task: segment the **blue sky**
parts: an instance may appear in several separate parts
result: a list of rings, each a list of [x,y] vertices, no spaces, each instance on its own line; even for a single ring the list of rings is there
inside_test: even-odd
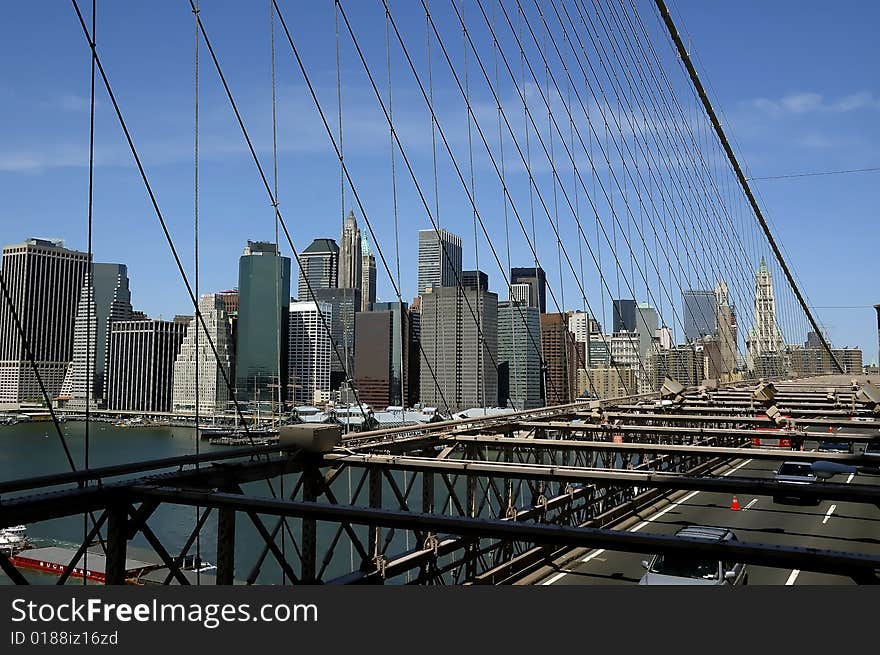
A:
[[[880,18],[876,2],[676,2],[671,6],[752,177],[880,166],[880,82],[874,64],[880,60],[874,27]],[[86,249],[89,52],[69,3],[15,3],[6,9],[7,27],[0,43],[0,243],[18,242],[29,236],[63,237],[70,247]],[[98,49],[170,229],[191,275],[193,243],[193,24],[187,1],[98,2]],[[861,345],[868,360],[877,360],[876,322],[878,172],[753,183],[809,301],[818,307],[861,306],[861,309],[817,309],[835,345]],[[247,239],[274,239],[273,212],[204,47],[200,50],[200,288],[204,292],[236,286],[237,259]],[[94,248],[96,260],[128,263],[134,304],[153,316],[190,312],[186,294],[106,96],[99,84],[96,135]],[[279,203],[295,245],[300,250],[317,236],[338,237],[342,214],[338,163],[282,33],[277,33]],[[553,230],[535,207],[537,251],[560,302],[566,309],[582,306],[581,288],[591,308],[610,328],[610,295],[630,295],[649,301],[674,325],[679,291],[652,282],[646,258],[612,267],[610,246],[600,236],[591,242],[606,281],[602,282],[559,189],[554,200],[553,179],[534,133],[531,135],[532,163],[544,199],[557,218],[570,259],[561,263]],[[271,81],[267,4],[202,0],[202,17],[267,173],[271,171]],[[392,270],[396,271],[388,128],[343,25],[343,147],[358,192]],[[337,122],[334,14],[330,0],[280,3],[334,131]],[[430,114],[396,43],[392,43],[392,87],[396,128],[433,213],[434,201]],[[465,265],[488,271],[491,285],[503,297],[501,271],[481,234],[475,240],[472,210],[437,133],[439,223],[463,235]],[[399,282],[405,300],[415,293],[416,230],[432,226],[399,152],[396,158],[401,276]],[[435,39],[431,58],[437,113],[466,179],[469,180],[467,114]],[[491,162],[473,130],[475,197],[503,267],[507,267],[504,204]],[[384,20],[381,1],[343,2],[383,94],[386,94]],[[424,16],[415,2],[392,2],[392,10],[418,70],[426,73]],[[466,62],[476,119],[496,149],[499,138],[493,98],[471,52]],[[505,138],[506,183],[529,232],[534,200],[510,138]],[[432,0],[430,7],[460,74],[466,69],[461,31],[448,1]],[[635,2],[679,91],[687,88],[648,1]],[[493,77],[491,39],[475,2],[463,3],[472,35]],[[521,138],[525,117],[515,112],[519,95],[499,62],[499,96]],[[512,265],[530,265],[531,257],[512,211],[508,211]],[[750,312],[749,279],[729,280],[744,325]],[[503,16],[494,2],[482,1],[494,21],[502,45],[515,54]],[[533,83],[524,86],[539,128],[549,132],[539,90]],[[795,334],[802,328],[777,270],[775,279],[787,321]],[[572,180],[570,200],[588,207],[586,195],[577,191],[573,167],[557,163],[560,176]],[[379,262],[379,298],[395,298],[389,278]],[[689,286],[704,286],[711,274],[682,271]],[[609,203],[597,194],[596,209],[607,218]],[[597,171],[598,180],[613,187],[611,173]],[[595,224],[585,219],[583,230],[595,236]],[[516,2],[503,3],[516,22]],[[646,262],[647,291],[637,261]],[[585,156],[576,157],[581,171],[589,171]],[[346,187],[345,212],[355,203]],[[531,1],[522,2],[527,12],[535,12]],[[575,276],[582,257],[586,272]]]

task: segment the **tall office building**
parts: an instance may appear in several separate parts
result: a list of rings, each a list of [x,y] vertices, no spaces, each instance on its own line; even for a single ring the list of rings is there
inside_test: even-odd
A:
[[[517,410],[531,409],[543,406],[543,399],[541,395],[541,352],[540,313],[538,308],[529,306],[524,302],[508,301],[498,303],[498,405],[502,407],[510,406]]]
[[[414,381],[417,386],[418,380],[413,381],[411,370],[412,366],[412,358],[418,360],[418,344],[413,342],[414,337],[413,318],[414,314],[409,310],[406,303],[395,301],[374,304],[374,311],[386,311],[391,313],[390,378],[390,388],[389,399],[386,404],[398,406],[402,405],[411,406],[418,402],[418,395],[410,397],[409,390]],[[356,336],[356,340],[361,344],[360,336]],[[415,348],[415,356],[413,357],[413,348]]]
[[[174,365],[183,340],[186,327],[183,323],[158,320],[139,320],[135,321],[116,321],[110,323],[110,343],[108,355],[106,400],[109,409],[148,412],[169,412],[172,408],[172,400]]]
[[[614,299],[612,303],[613,313],[613,331],[618,332],[625,331],[632,332],[636,332],[636,301],[633,299]]]
[[[531,285],[527,283],[514,283],[510,285],[509,296],[509,300],[520,302],[523,302],[530,306],[533,306],[531,302]]]
[[[640,345],[640,334],[635,332],[622,331],[613,334],[611,337],[611,364],[639,370],[641,366]]]
[[[488,276],[485,272],[478,270],[466,270],[462,272],[461,278],[462,286],[467,289],[478,289],[484,291],[488,291]]]
[[[73,355],[68,367],[58,398],[59,404],[71,409],[85,410],[87,399],[90,407],[97,407],[103,400],[110,325],[112,321],[132,319],[132,309],[127,268],[124,264],[96,263],[92,266],[94,282],[90,282],[88,273],[81,292],[75,322]]]
[[[350,212],[344,221],[339,252],[339,277],[338,284],[340,288],[362,288],[362,252],[363,246],[360,231],[353,211]]]
[[[364,234],[361,247],[362,267],[361,302],[360,311],[370,311],[377,300],[377,269],[375,256],[373,255],[366,236]]]
[[[309,287],[313,290],[339,288],[339,247],[334,239],[320,238],[315,240],[299,254],[300,269],[299,274],[298,297],[300,301],[315,300],[309,296]]]
[[[421,337],[420,395],[423,404],[436,406],[444,410],[447,403],[452,411],[494,405],[498,397],[497,356],[497,297],[495,293],[470,289],[462,290],[457,287],[433,287],[422,294],[420,325]],[[479,331],[475,319],[474,314],[479,318]]]
[[[409,310],[409,340],[407,350],[409,354],[407,389],[407,398],[406,405],[412,407],[420,402],[421,360],[421,296],[416,296]]]
[[[185,335],[173,369],[172,410],[193,414],[198,406],[199,415],[211,415],[224,412],[231,397],[226,381],[235,384],[231,375],[232,351],[232,338],[225,300],[221,294],[205,294],[199,300],[199,310],[205,325],[194,316],[186,326]]]
[[[597,332],[590,334],[590,338],[587,343],[589,363],[590,367],[596,367],[609,366],[611,362],[611,336]]]
[[[706,290],[691,289],[682,291],[682,300],[684,335],[687,342],[696,342],[702,337],[716,335],[716,328],[715,304],[716,298],[714,292]]]
[[[222,300],[227,316],[237,316],[239,308],[239,294],[238,289],[232,289],[219,292],[216,295]]]
[[[532,266],[534,267],[515,267],[511,268],[511,285],[524,284],[528,284],[530,289],[528,301],[531,306],[539,308],[540,313],[546,313],[546,277],[543,268]]]
[[[17,316],[36,363],[36,367],[50,397],[54,398],[60,391],[69,362],[73,360],[74,330],[77,307],[88,269],[88,253],[65,249],[62,241],[31,238],[22,243],[3,247],[2,253],[2,274],[14,311],[14,315],[5,299],[0,304],[0,403],[19,403],[25,401],[43,401],[38,379],[30,363],[24,341],[18,331],[14,317]]]
[[[235,334],[235,381],[238,399],[245,402],[260,400],[268,402],[279,395],[277,389],[269,386],[280,384],[282,391],[287,386],[287,347],[288,313],[290,298],[290,258],[281,256],[275,243],[249,241],[239,261],[239,308]]]
[[[636,307],[636,331],[639,336],[639,355],[642,365],[646,362],[650,353],[654,348],[656,340],[656,333],[659,326],[659,320],[657,310],[647,303],[638,303]]]
[[[603,365],[586,370],[578,369],[578,385],[581,393],[594,394],[600,399],[608,399],[634,395],[638,392],[638,384],[635,370],[629,368],[611,367]]]
[[[717,327],[717,334],[720,353],[721,378],[732,379],[737,367],[738,351],[737,343],[738,333],[735,310],[730,304],[728,286],[723,280],[716,285],[714,292],[715,296],[715,312]]]
[[[699,385],[702,381],[704,368],[703,352],[692,344],[679,345],[674,348],[651,353],[649,359],[648,368],[655,389],[660,389],[667,376],[677,381],[686,387]]]
[[[322,319],[330,322],[332,318],[332,307],[329,303],[301,302],[291,302],[289,306],[289,334],[288,347],[289,377],[291,388],[291,399],[296,405],[313,404],[316,391],[330,391],[331,356],[332,350],[330,336],[326,330]]]
[[[395,340],[394,312],[390,310],[376,310],[369,312],[358,312],[355,316],[356,341],[363,343],[369,343],[371,347],[358,349],[355,354],[354,363],[354,381],[361,402],[367,404],[375,410],[380,410],[391,405],[397,405],[401,403],[392,401],[392,396],[397,400],[401,399],[400,368],[395,371],[394,360],[394,349],[395,341],[400,341],[400,336]]]
[[[581,311],[574,311],[569,314],[569,330],[574,334],[577,341],[585,343],[588,342],[592,335],[601,334],[601,325],[596,319],[585,312]]]
[[[562,313],[541,314],[540,321],[542,352],[544,367],[543,387],[547,406],[572,403],[577,397],[577,369],[583,367],[586,359],[584,344],[576,341],[568,328],[567,315]]]
[[[437,231],[431,229],[418,231],[418,291],[420,295],[429,288],[457,286],[462,270],[462,244],[461,237],[443,229]]]
[[[327,324],[330,328],[332,342],[331,349],[331,390],[338,390],[345,380],[353,376],[353,365],[356,347],[355,320],[355,313],[360,307],[360,289],[314,289],[314,295],[317,301],[331,306],[331,314],[322,324],[322,328],[326,330]]]
[[[750,369],[765,368],[774,372],[781,367],[772,361],[765,366],[758,367],[758,363],[765,353],[781,353],[784,348],[784,339],[777,325],[774,290],[771,273],[763,257],[755,278],[754,325],[749,329],[747,346]]]
[[[823,348],[822,343],[818,333],[815,331],[807,331],[807,338],[804,344],[804,348]]]

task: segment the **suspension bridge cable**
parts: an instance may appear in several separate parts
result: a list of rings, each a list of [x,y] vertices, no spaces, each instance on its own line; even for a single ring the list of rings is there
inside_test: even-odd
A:
[[[84,469],[90,470],[90,408],[94,386],[95,364],[93,360],[97,354],[92,347],[92,308],[94,297],[93,226],[94,153],[95,115],[95,62],[94,49],[90,53],[90,64],[89,134],[88,195],[87,206],[87,247],[88,267],[86,307],[87,316],[86,323],[86,388],[84,454]],[[92,38],[96,40],[96,0],[92,0]],[[83,513],[83,543],[87,538],[89,529],[88,522],[88,513]],[[88,550],[83,551],[83,570],[88,571]],[[85,574],[82,581],[84,586],[87,582]],[[84,486],[89,486],[89,480],[84,480]],[[95,334],[97,338],[97,324]]]
[[[317,96],[314,86],[284,18],[283,14],[278,6],[277,1],[273,0],[275,11],[307,87],[316,109],[321,119],[324,129],[338,158],[339,155],[338,144],[334,136],[325,112]],[[380,258],[399,301],[403,302],[401,291],[391,271],[390,266],[375,232],[365,207],[357,191],[347,166],[344,169],[347,182],[360,212],[364,219],[379,253]],[[436,384],[437,377],[421,343],[419,343],[420,352],[424,357],[430,373]],[[440,390],[441,399],[446,409],[447,414],[451,414],[449,404]],[[396,133],[392,128],[391,132],[396,144]]]
[[[707,114],[743,189],[755,215],[792,290],[834,365],[841,374],[845,372],[819,327],[800,291],[781,253],[741,168],[734,154],[696,72],[663,0],[655,0],[656,6],[679,53],[681,59],[688,71],[691,80],[699,95]]]
[[[486,80],[488,88],[492,91],[497,106],[501,108],[501,116],[506,127],[511,136],[512,142],[531,180],[530,186],[534,187],[534,177],[528,164],[527,157],[518,141],[514,130],[502,107],[498,93],[492,84],[488,73],[471,39],[468,38],[469,44],[476,57],[476,61],[479,65],[484,78]],[[537,259],[537,252],[534,244],[528,233],[520,215],[506,185],[505,184],[504,189],[524,236],[534,257]],[[478,119],[475,114],[474,119],[474,125],[486,149],[497,175],[501,174],[491,149],[480,125]],[[457,74],[446,49],[442,39],[439,35],[436,25],[432,23],[433,28],[438,37],[445,58],[456,81],[460,93],[463,93],[461,81]],[[555,226],[550,215],[549,209],[540,191],[536,189],[536,194],[551,227],[555,232]],[[552,285],[547,285],[548,289],[555,304],[559,307],[552,289]],[[566,255],[566,259],[573,274],[576,277],[573,266],[567,256],[565,249],[562,250]],[[516,84],[515,77],[509,67],[505,59],[506,68]],[[447,144],[447,148],[454,165],[456,165],[455,158]],[[499,49],[503,59],[504,57],[503,50]],[[398,31],[398,39],[402,41]],[[453,5],[454,10],[458,8]],[[492,37],[497,40],[497,36]]]
[[[621,53],[623,49],[610,28],[610,17],[607,23],[597,11],[597,16],[604,30],[609,38],[609,42],[620,62],[624,77],[630,90],[630,96],[634,97],[644,117],[649,115],[647,105],[642,89],[647,88],[649,92],[648,96],[654,111],[660,113],[656,101],[656,95],[651,87],[647,84],[639,62],[635,58],[629,39],[615,11],[614,15],[615,21],[623,35],[623,40],[626,44],[631,67],[624,67]],[[691,186],[691,179],[689,175],[684,178],[691,191],[686,193],[680,183],[673,185],[678,191],[680,196],[690,209],[688,213],[692,230],[701,234],[704,243],[708,243],[710,239],[714,242],[715,250],[720,256],[721,263],[727,272],[729,278],[731,274],[731,266],[725,249],[719,244],[717,236],[712,229],[707,234],[702,225],[703,221],[696,219],[696,212],[691,204],[691,197],[695,195]],[[713,258],[707,258],[716,280],[723,279],[721,269],[713,264]],[[662,156],[667,160],[667,166],[673,165],[670,155],[666,147],[662,147]],[[688,261],[697,276],[704,270],[697,267],[692,259],[688,255]],[[650,166],[649,151],[647,137],[644,137],[645,144],[644,153],[649,162],[649,172]],[[630,72],[635,69],[639,76],[641,83],[636,83]],[[689,239],[690,246],[696,252],[696,245]],[[731,279],[732,283],[737,283],[739,279],[734,275]],[[634,126],[634,132],[637,136],[641,130]],[[672,142],[672,147],[678,151],[680,156],[676,142]],[[703,193],[707,194],[706,186],[701,184]],[[615,77],[619,89],[623,89],[619,83],[619,78]],[[702,308],[698,306],[705,322],[707,317],[702,313]],[[707,212],[711,216],[719,217],[713,212]],[[629,105],[630,112],[634,113],[633,108]],[[689,234],[686,228],[683,233]],[[714,311],[711,318],[715,318]],[[661,148],[657,148],[660,154]],[[743,271],[739,270],[740,276]],[[723,232],[724,227],[720,225]],[[736,348],[734,343],[734,352]]]

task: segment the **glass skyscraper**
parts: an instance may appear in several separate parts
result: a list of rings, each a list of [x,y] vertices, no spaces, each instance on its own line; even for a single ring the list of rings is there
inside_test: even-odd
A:
[[[236,336],[236,393],[239,400],[248,402],[258,400],[268,403],[273,398],[277,398],[279,391],[273,385],[281,384],[281,397],[287,397],[287,339],[290,296],[290,258],[279,255],[277,247],[274,243],[249,241],[239,261],[239,306]]]

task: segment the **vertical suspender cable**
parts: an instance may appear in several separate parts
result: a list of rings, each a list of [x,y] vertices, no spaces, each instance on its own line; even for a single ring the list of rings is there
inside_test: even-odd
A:
[[[716,114],[686,50],[664,0],[655,0],[655,3],[673,42],[694,86],[731,165],[761,228],[791,288],[809,321],[834,365],[841,374],[845,372],[837,359],[801,293],[779,249],[746,178],[721,126]]]
[[[196,0],[192,12],[195,18],[194,27],[194,211],[194,291],[196,302],[194,319],[190,325],[194,330],[194,346],[195,350],[194,361],[194,442],[196,456],[200,451],[200,437],[199,433],[200,413],[200,339],[199,270],[199,111],[199,51],[200,37],[198,23],[198,0]],[[200,529],[196,535],[196,584],[200,585],[201,554]],[[197,506],[195,510],[195,525],[199,526],[201,515],[201,509]],[[201,468],[197,458],[196,469]],[[217,365],[221,364],[218,356]]]
[[[94,41],[96,37],[96,0],[92,0],[92,45],[90,55],[91,62],[90,83],[90,111],[89,152],[87,230],[88,275],[86,282],[88,286],[86,300],[87,309],[86,332],[86,387],[84,453],[84,467],[87,471],[90,466],[90,408],[94,385],[94,360],[96,353],[92,346],[92,306],[94,298],[93,225],[94,144],[95,124],[95,60]],[[88,513],[83,514],[83,542],[88,538]],[[83,554],[83,570],[88,571],[88,549]],[[97,347],[97,316],[95,316],[95,338]],[[83,574],[83,586],[87,581],[87,576]],[[88,486],[87,480],[83,483]]]

